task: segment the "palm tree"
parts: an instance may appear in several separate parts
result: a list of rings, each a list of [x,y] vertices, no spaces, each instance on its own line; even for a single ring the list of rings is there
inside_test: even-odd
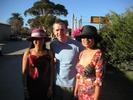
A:
[[[24,22],[23,23],[23,18],[21,17],[19,13],[12,13],[12,15],[9,19],[8,22],[11,26],[11,33],[15,35],[18,35],[20,32]]]

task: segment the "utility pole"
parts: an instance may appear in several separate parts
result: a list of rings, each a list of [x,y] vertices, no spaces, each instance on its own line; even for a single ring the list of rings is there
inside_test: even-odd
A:
[[[77,19],[73,13],[72,20],[72,31],[78,27],[80,27],[78,28],[82,27],[82,15],[78,21],[77,23]]]
[[[72,20],[72,32],[74,29],[74,23],[75,17],[73,13]]]
[[[76,30],[77,26],[77,18],[75,18],[75,27],[74,27]]]
[[[82,16],[81,16],[78,23],[79,23],[79,27],[82,27]]]

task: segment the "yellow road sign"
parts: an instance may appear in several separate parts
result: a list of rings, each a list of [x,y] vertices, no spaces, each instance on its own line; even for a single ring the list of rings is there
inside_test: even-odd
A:
[[[108,23],[109,21],[108,17],[98,16],[91,16],[91,23],[104,24]]]

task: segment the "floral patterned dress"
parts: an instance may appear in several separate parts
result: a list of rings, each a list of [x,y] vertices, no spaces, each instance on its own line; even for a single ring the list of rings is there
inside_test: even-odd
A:
[[[79,81],[78,82],[78,100],[94,100],[94,98],[95,86],[97,85],[101,86],[102,84],[102,77],[103,67],[103,63],[102,54],[100,50],[98,50],[94,55],[92,59],[91,58],[91,62],[87,65],[89,66],[83,66],[79,64],[77,64],[77,72],[78,72],[76,77]]]

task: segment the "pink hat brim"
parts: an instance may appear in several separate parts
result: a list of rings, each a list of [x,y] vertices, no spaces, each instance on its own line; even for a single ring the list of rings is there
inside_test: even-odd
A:
[[[43,38],[45,42],[48,42],[52,39],[48,37],[30,37],[26,39],[29,41],[34,41],[32,40],[42,39]]]

